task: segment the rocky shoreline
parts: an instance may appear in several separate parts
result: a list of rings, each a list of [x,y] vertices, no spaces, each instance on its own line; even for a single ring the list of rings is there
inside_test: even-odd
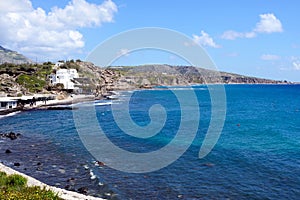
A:
[[[0,153],[0,171],[4,169],[7,174],[12,172],[21,174],[30,179],[34,183],[39,186],[45,186],[57,193],[63,198],[68,200],[71,199],[86,199],[90,200],[103,199],[115,199],[112,192],[105,185],[102,192],[96,192],[98,183],[91,179],[89,169],[86,164],[80,163],[74,170],[82,176],[84,176],[84,180],[79,181],[83,183],[78,184],[79,179],[75,175],[71,176],[72,172],[67,173],[67,165],[63,166],[55,163],[59,161],[49,161],[48,157],[39,153],[41,149],[47,148],[47,142],[42,140],[40,141],[36,138],[29,139],[21,133],[10,132],[4,133],[0,133],[0,139],[1,145],[0,150],[2,151],[2,157]],[[92,95],[88,95],[74,96],[63,100],[53,100],[46,103],[48,104],[38,104],[34,106],[28,106],[21,109],[11,109],[5,112],[2,112],[3,116],[9,116],[16,112],[39,110],[62,110],[66,108],[70,108],[73,109],[73,107],[68,105],[84,102],[99,100]],[[63,175],[64,179],[63,183],[57,183],[60,188],[41,183],[33,178],[34,177],[44,179],[42,173],[48,174],[47,169],[49,164],[56,167],[58,171],[54,173],[58,176]],[[85,183],[90,181],[95,182],[95,187],[90,188],[85,186]],[[32,156],[25,155],[23,151],[23,146],[27,146],[27,150]],[[101,194],[100,197],[94,197],[96,193]],[[34,175],[31,177],[24,174],[28,173]],[[67,179],[66,174],[71,174]],[[92,167],[95,163],[90,163]],[[3,157],[7,155],[7,159]],[[93,196],[86,196],[91,195]]]
[[[8,132],[6,133],[0,133],[0,171],[3,171],[9,174],[16,173],[26,177],[32,185],[43,186],[57,193],[63,198],[68,200],[75,199],[86,199],[90,200],[103,199],[117,199],[112,191],[104,184],[99,185],[98,179],[91,177],[91,168],[97,164],[90,162],[90,163],[84,160],[76,158],[66,161],[69,156],[73,157],[75,155],[67,155],[57,154],[57,149],[52,142],[48,141],[43,138],[29,137],[27,135],[14,132]],[[37,180],[37,179],[46,181],[43,183]]]
[[[9,175],[14,174],[18,174],[24,177],[28,180],[28,186],[38,186],[52,191],[60,197],[66,200],[83,200],[81,199],[90,200],[103,200],[103,198],[100,198],[86,195],[71,191],[51,186],[50,186],[35,179],[23,173],[21,173],[13,169],[8,167],[1,163],[0,164],[0,171],[4,172]]]

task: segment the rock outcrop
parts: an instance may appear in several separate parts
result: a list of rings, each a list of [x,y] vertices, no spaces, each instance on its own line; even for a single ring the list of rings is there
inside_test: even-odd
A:
[[[8,133],[0,133],[0,138],[10,138],[8,139],[14,140],[21,136],[21,134],[12,132]]]
[[[0,91],[4,92],[2,93],[10,94],[10,96],[17,96],[18,93],[22,93],[27,90],[25,88],[17,83],[16,80],[17,79],[13,76],[8,75],[10,74],[3,73],[5,74],[0,74]]]

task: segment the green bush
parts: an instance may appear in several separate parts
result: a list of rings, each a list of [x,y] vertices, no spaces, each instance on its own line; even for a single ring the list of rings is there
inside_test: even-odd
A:
[[[27,179],[20,175],[14,174],[9,176],[6,179],[6,185],[13,187],[22,187],[26,186],[27,182]]]
[[[13,174],[15,175],[6,175],[6,173],[2,172],[0,172],[0,199],[11,200],[62,200],[58,195],[51,191],[36,186],[32,187],[28,187],[26,186],[27,182],[27,179],[19,175]]]
[[[37,77],[32,75],[22,74],[23,75],[19,75],[16,81],[17,81],[18,84],[22,85],[26,88],[31,92],[37,92],[42,91],[42,90],[46,84],[46,81],[44,80],[42,80]]]

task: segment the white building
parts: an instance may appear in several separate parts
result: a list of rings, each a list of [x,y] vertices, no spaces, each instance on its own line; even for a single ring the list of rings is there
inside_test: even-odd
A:
[[[64,85],[64,89],[75,89],[74,82],[74,78],[79,78],[79,76],[76,69],[60,69],[56,71],[56,74],[53,74],[49,76],[50,82],[51,84],[55,85],[59,83],[63,84]]]
[[[17,100],[14,100],[9,98],[3,97],[4,98],[0,98],[0,110],[4,110],[16,108],[17,106]]]
[[[57,63],[56,61],[54,68],[56,69],[64,65],[66,63],[59,61]]]

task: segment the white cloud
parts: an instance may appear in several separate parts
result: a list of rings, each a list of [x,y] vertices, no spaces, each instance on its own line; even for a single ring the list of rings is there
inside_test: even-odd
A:
[[[1,1],[0,6],[0,13],[7,12],[19,12],[30,11],[32,6],[30,0],[10,0],[8,1]]]
[[[0,6],[0,43],[5,46],[14,50],[17,50],[30,56],[35,57],[34,56],[52,59],[63,58],[73,53],[81,51],[84,46],[84,41],[83,36],[78,30],[78,28],[101,26],[104,23],[113,22],[114,15],[117,11],[117,6],[111,0],[107,0],[100,4],[99,5],[86,2],[85,0],[72,0],[63,8],[52,8],[50,12],[46,13],[42,8],[33,8],[30,0],[10,0],[8,1],[1,1]]]
[[[101,5],[91,4],[83,0],[72,0],[64,9],[60,8],[54,7],[50,13],[49,12],[49,17],[54,19],[60,22],[65,25],[76,27],[85,27],[98,26],[105,22],[113,22],[113,14],[117,11],[117,7],[111,0],[103,2]]]
[[[256,33],[254,32],[249,32],[243,33],[230,30],[229,31],[225,31],[221,37],[221,38],[229,40],[235,40],[237,38],[251,38],[256,37]]]
[[[284,63],[283,63],[281,68],[280,69],[280,70],[291,71],[300,71],[300,57],[296,56],[290,56],[286,57],[283,57],[283,59]]]
[[[282,32],[283,30],[282,25],[279,19],[277,19],[275,15],[271,13],[267,13],[269,14],[261,14],[260,17],[260,21],[256,24],[256,28],[254,30],[255,32],[262,33],[267,33]]]
[[[282,24],[281,23],[279,19],[277,19],[275,15],[271,13],[267,13],[269,14],[261,14],[260,16],[260,20],[256,25],[256,26],[252,31],[248,32],[239,32],[231,30],[227,31],[224,32],[221,37],[222,39],[233,40],[237,39],[238,38],[252,38],[256,37],[258,33],[266,33],[283,32]]]
[[[282,62],[278,64],[280,64],[279,69],[282,71],[288,71],[292,72],[293,71],[297,71],[297,74],[299,70],[300,72],[300,57],[298,56],[288,56],[286,57],[282,57]]]
[[[294,61],[293,63],[292,61],[293,67],[293,69],[296,70],[300,70],[300,62],[298,61]]]
[[[230,31],[226,31],[222,34],[221,38],[229,40],[235,40],[237,38],[241,38],[243,34],[235,31],[229,30]]]
[[[128,49],[120,49],[118,53],[117,51],[117,56],[120,56],[118,57],[123,56],[129,56],[130,50]]]
[[[200,36],[196,35],[193,35],[193,39],[194,43],[204,46],[207,46],[215,48],[220,48],[221,46],[215,43],[212,37],[208,36],[210,35],[203,31],[201,31],[201,35]]]
[[[277,55],[267,54],[263,54],[261,57],[262,60],[267,60],[269,61],[273,60],[277,60],[281,59],[281,57]]]

